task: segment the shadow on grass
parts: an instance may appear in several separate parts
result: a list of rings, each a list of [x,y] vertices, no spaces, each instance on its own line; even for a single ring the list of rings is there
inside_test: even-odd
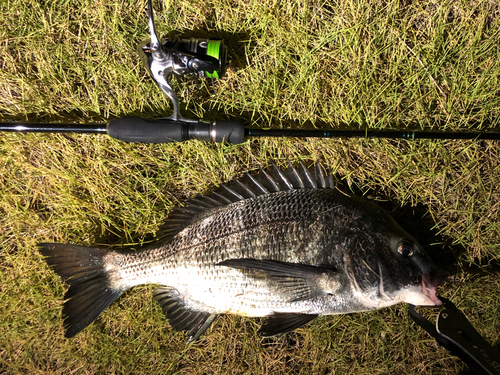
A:
[[[429,213],[429,209],[424,205],[419,203],[415,206],[407,205],[402,206],[397,202],[390,199],[390,197],[382,195],[376,190],[366,189],[361,190],[355,183],[348,187],[343,180],[337,179],[339,189],[347,192],[349,191],[359,196],[365,196],[368,200],[373,201],[373,198],[377,199],[376,203],[392,215],[397,223],[418,241],[423,247],[425,251],[438,268],[443,269],[454,275],[461,271],[458,268],[460,258],[462,254],[466,253],[466,248],[460,245],[453,244],[452,239],[445,238],[439,234],[437,229],[435,228],[436,224]],[[363,186],[368,186],[364,182]]]
[[[404,206],[397,206],[392,202],[383,202],[378,204],[388,211],[404,229],[415,237],[424,248],[426,252],[438,267],[449,272],[451,276],[467,273],[472,275],[483,276],[500,273],[500,260],[485,258],[472,264],[463,264],[461,256],[467,252],[466,248],[457,244],[453,244],[452,239],[441,236],[434,227],[435,223],[432,218],[428,213],[428,208],[420,203],[416,207]]]

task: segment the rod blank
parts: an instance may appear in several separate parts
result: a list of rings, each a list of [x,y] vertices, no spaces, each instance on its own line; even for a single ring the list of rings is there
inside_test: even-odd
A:
[[[235,121],[218,122],[208,123],[195,121],[191,122],[176,121],[169,119],[144,119],[137,117],[115,119],[108,124],[67,124],[45,123],[0,123],[0,131],[17,132],[66,133],[78,133],[107,134],[111,137],[129,142],[148,143],[166,143],[174,141],[182,141],[190,139],[208,140],[214,142],[223,142],[236,144],[244,142],[244,138],[251,137],[341,138],[374,138],[397,139],[427,139],[500,140],[500,132],[443,132],[369,129],[361,130],[316,130],[284,129],[256,129],[246,128],[242,123]]]
[[[71,132],[80,133],[107,134],[107,129],[106,124],[77,124],[43,123],[0,123],[0,131],[15,132],[30,132],[53,133],[73,133]]]
[[[496,140],[500,139],[500,132],[440,132],[418,131],[379,130],[368,129],[364,130],[315,130],[271,129],[250,129],[246,128],[246,136],[257,137],[296,137],[301,138],[305,137],[324,138],[375,138],[398,139],[483,139]]]

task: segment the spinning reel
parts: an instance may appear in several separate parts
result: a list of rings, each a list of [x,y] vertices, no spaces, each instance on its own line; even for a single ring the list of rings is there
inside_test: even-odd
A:
[[[107,133],[112,137],[126,141],[135,142],[160,143],[193,139],[205,140],[216,142],[242,143],[244,141],[245,131],[244,125],[237,121],[217,122],[209,122],[184,118],[179,114],[179,100],[169,81],[172,76],[180,76],[187,74],[214,79],[222,77],[226,71],[227,49],[222,40],[196,39],[181,39],[177,37],[161,40],[157,37],[154,20],[152,1],[148,0],[148,7],[150,40],[139,46],[139,54],[151,77],[158,86],[171,100],[173,107],[173,114],[166,118],[154,120],[148,120],[136,117],[119,119],[111,121],[107,128]]]
[[[176,121],[197,122],[193,120],[182,118],[179,113],[179,101],[177,95],[170,85],[169,80],[173,75],[178,76],[189,74],[201,77],[216,78],[221,78],[226,72],[227,49],[222,40],[194,39],[184,40],[177,36],[172,39],[159,40],[156,33],[153,14],[152,1],[148,0],[148,5],[150,40],[138,48],[139,54],[151,77],[162,91],[169,97],[173,105],[173,114],[167,118]]]

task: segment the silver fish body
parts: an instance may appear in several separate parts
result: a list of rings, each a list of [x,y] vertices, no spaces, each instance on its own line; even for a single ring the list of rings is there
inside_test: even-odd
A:
[[[159,244],[139,251],[110,251],[58,244],[43,244],[39,247],[49,263],[70,285],[64,310],[68,327],[66,336],[72,336],[89,324],[124,291],[141,284],[160,284],[155,296],[175,329],[188,331],[191,340],[198,338],[218,314],[234,314],[248,316],[269,316],[268,323],[261,329],[266,336],[290,331],[321,315],[349,313],[381,308],[403,302],[419,305],[441,305],[435,294],[437,284],[430,276],[435,267],[416,240],[406,232],[379,206],[359,197],[342,193],[333,186],[333,180],[318,166],[314,171],[290,167],[284,172],[276,168],[270,173],[262,171],[256,177],[248,176],[228,187],[223,187],[209,195],[191,200],[187,207],[175,209],[165,227],[166,236]]]

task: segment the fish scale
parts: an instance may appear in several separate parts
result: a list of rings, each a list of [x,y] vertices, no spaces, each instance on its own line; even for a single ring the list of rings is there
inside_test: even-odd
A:
[[[247,176],[204,197],[200,196],[192,200],[183,208],[174,209],[163,229],[166,234],[160,242],[140,251],[124,250],[114,251],[61,244],[43,244],[39,247],[49,263],[70,285],[63,311],[66,317],[67,337],[72,336],[89,324],[111,303],[126,290],[141,284],[162,284],[154,293],[173,328],[188,331],[191,340],[198,338],[219,314],[235,314],[247,316],[269,316],[268,322],[263,328],[264,334],[276,334],[290,331],[321,315],[357,312],[389,306],[399,302],[410,302],[414,304],[439,304],[434,288],[423,275],[435,268],[416,240],[406,232],[380,207],[361,198],[343,193],[334,188],[332,176],[325,176],[321,167],[309,172],[302,164],[299,169],[291,166],[286,170],[261,171],[257,176]],[[86,276],[74,279],[75,272]],[[88,259],[88,253],[92,254],[92,263]]]

